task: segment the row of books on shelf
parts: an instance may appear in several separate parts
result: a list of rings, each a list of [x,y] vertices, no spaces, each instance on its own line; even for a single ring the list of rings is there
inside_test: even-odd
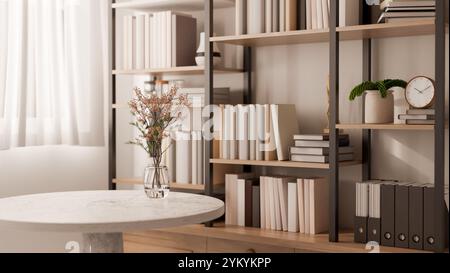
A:
[[[436,5],[435,1],[424,0],[414,1],[390,0],[386,0],[381,3],[380,7],[383,12],[382,13],[378,20],[378,23],[382,23],[413,21],[427,19],[431,19],[435,18]]]
[[[315,135],[295,135],[293,136],[295,146],[290,148],[290,157],[291,161],[298,162],[325,163],[329,163],[330,143],[330,138],[329,134]],[[354,152],[353,147],[350,146],[350,138],[348,134],[339,135],[338,161],[350,161],[354,160]]]
[[[434,125],[435,123],[435,109],[410,109],[408,110],[407,110],[406,114],[401,114],[398,116],[399,120],[405,121],[407,123],[405,124],[414,125]]]
[[[246,227],[255,227],[264,229],[307,234],[319,234],[328,231],[329,226],[328,223],[328,198],[329,190],[327,181],[322,178],[300,178],[273,176],[262,176],[258,179],[255,179],[253,174],[227,174],[225,181],[225,221],[227,225],[234,225]]]
[[[179,184],[204,184],[203,163],[205,159],[203,150],[205,143],[202,131],[203,122],[202,111],[205,104],[205,88],[181,88],[178,93],[187,95],[192,107],[189,108],[189,113],[184,113],[179,125],[174,123],[173,139],[165,138],[164,145],[164,150],[168,150],[163,156],[162,162],[169,168],[169,177],[170,181],[175,181]],[[215,88],[213,95],[214,100],[220,103],[228,103],[230,99],[230,88]]]
[[[435,236],[435,193],[434,186],[430,184],[374,180],[376,181],[368,181],[356,184],[356,205],[355,228],[355,241],[361,243],[366,243],[370,241],[377,242],[384,246],[407,248],[432,251],[434,250],[438,240],[445,240],[445,243],[448,247],[448,238],[439,238]],[[448,185],[445,190],[446,192],[446,205],[443,200],[443,204],[447,209],[445,214],[440,216],[445,221],[448,231]]]
[[[218,133],[217,137],[220,141],[220,149],[219,156],[221,159],[236,160],[256,160],[260,161],[264,160],[268,161],[277,160],[289,160],[289,147],[293,144],[292,136],[299,133],[299,128],[295,105],[271,105],[267,104],[265,105],[220,105],[220,112],[214,121],[214,131]]]
[[[167,68],[181,66],[190,66],[195,64],[197,23],[196,19],[190,15],[172,12],[173,11],[163,11],[161,12],[137,14],[123,17],[123,61],[122,68],[130,70],[135,69],[144,69]]]
[[[324,29],[329,28],[329,20],[331,0],[236,0],[235,17],[236,21],[235,25],[236,29],[236,35],[266,33],[313,29]],[[357,25],[359,22],[359,0],[340,0],[340,19],[339,26]]]

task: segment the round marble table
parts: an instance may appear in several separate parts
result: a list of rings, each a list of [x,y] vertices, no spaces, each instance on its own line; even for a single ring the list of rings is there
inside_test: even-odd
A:
[[[171,192],[166,199],[148,199],[144,191],[87,191],[83,192],[70,192],[39,194],[22,196],[0,199],[0,223],[7,227],[34,231],[57,232],[83,232],[83,251],[95,253],[108,252],[123,252],[123,241],[122,232],[144,230],[180,226],[207,222],[221,217],[224,212],[224,203],[220,200],[208,196]]]

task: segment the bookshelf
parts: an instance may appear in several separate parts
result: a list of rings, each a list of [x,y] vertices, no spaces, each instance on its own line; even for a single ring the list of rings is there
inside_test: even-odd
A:
[[[172,189],[179,190],[200,191],[204,191],[205,187],[204,185],[183,184],[172,182],[174,183],[170,183],[170,188]],[[143,183],[142,179],[140,178],[117,178],[119,179],[114,179],[113,182],[116,185],[142,185]]]
[[[340,234],[339,223],[339,202],[340,180],[339,169],[349,163],[338,161],[338,142],[340,130],[344,129],[353,130],[363,130],[363,162],[353,162],[349,165],[361,164],[362,180],[371,180],[371,146],[372,132],[376,130],[423,131],[434,132],[435,146],[435,197],[436,195],[435,210],[439,216],[443,214],[445,207],[443,206],[444,192],[445,159],[444,155],[445,145],[445,75],[446,71],[445,62],[445,36],[448,31],[448,25],[445,20],[446,1],[436,1],[436,19],[380,24],[361,25],[345,27],[337,27],[339,20],[338,1],[331,1],[330,29],[320,30],[306,30],[272,33],[266,33],[247,35],[213,36],[213,14],[214,0],[205,0],[205,11],[207,22],[207,33],[211,48],[213,43],[221,43],[240,46],[244,46],[246,52],[251,53],[253,47],[258,47],[312,43],[329,43],[330,85],[331,89],[330,108],[331,117],[330,132],[330,164],[298,164],[290,162],[270,162],[210,159],[210,165],[219,164],[230,164],[255,166],[322,169],[328,171],[330,184],[330,228],[327,241],[345,243],[353,240],[351,235]],[[363,80],[370,80],[372,72],[372,39],[421,36],[423,35],[434,35],[436,42],[436,51],[435,55],[436,73],[435,79],[437,84],[438,93],[436,101],[436,125],[359,124],[339,124],[339,69],[340,41],[361,41],[363,45],[363,64],[361,68],[363,72]],[[207,55],[207,71],[204,79],[209,83],[209,90],[211,95],[214,76],[214,70],[210,65],[212,61],[211,49]],[[436,217],[436,233],[438,238],[444,238],[445,232],[443,219]],[[245,86],[248,98],[252,98],[252,86],[250,79]],[[444,252],[444,240],[440,240],[441,244],[436,246],[436,252]],[[211,181],[206,181],[207,187],[207,193],[213,193]],[[264,231],[258,229],[260,241]],[[248,232],[249,228],[240,228],[243,233]],[[225,227],[224,229],[231,229],[234,227]],[[282,235],[274,235],[279,239]],[[251,61],[250,55],[247,61]],[[209,169],[206,163],[205,169]],[[342,244],[336,244],[337,248]]]
[[[156,75],[160,76],[169,75],[203,75],[205,70],[205,66],[187,66],[183,67],[177,67],[158,69],[133,70],[113,70],[112,73],[114,75],[129,75],[133,76],[144,75]],[[243,71],[242,69],[232,68],[215,68],[215,73],[242,73]]]
[[[321,164],[275,161],[250,161],[213,159],[212,154],[212,142],[205,146],[205,156],[211,159],[204,162],[205,184],[202,188],[205,194],[213,195],[215,186],[212,180],[213,165],[235,165],[311,169],[323,170],[329,176],[330,186],[330,230],[328,235],[309,236],[257,229],[222,226],[211,228],[202,227],[201,233],[208,232],[221,236],[233,236],[242,240],[251,240],[256,243],[265,240],[279,244],[308,244],[312,249],[327,246],[329,253],[340,250],[351,251],[348,247],[363,248],[364,245],[352,243],[354,234],[340,231],[339,226],[339,195],[340,167],[357,166],[361,167],[363,180],[369,180],[371,176],[371,140],[373,131],[377,130],[420,131],[434,132],[435,148],[435,194],[436,198],[435,209],[437,213],[443,214],[444,185],[445,181],[445,79],[447,71],[445,65],[445,36],[448,31],[448,24],[445,20],[445,1],[436,1],[436,20],[421,20],[409,22],[337,27],[339,10],[336,1],[331,1],[330,29],[320,30],[306,30],[248,35],[213,37],[214,29],[214,7],[233,7],[233,1],[201,0],[172,1],[164,0],[149,0],[140,2],[113,4],[112,13],[114,21],[116,9],[149,10],[172,9],[182,11],[204,9],[206,41],[205,67],[172,68],[159,70],[135,71],[126,71],[116,70],[112,71],[113,89],[110,117],[110,188],[115,189],[116,184],[130,184],[141,183],[136,179],[116,179],[115,120],[117,105],[115,98],[115,84],[116,76],[124,75],[167,74],[205,75],[205,101],[214,104],[212,100],[215,73],[227,73],[244,72],[244,103],[252,103],[252,47],[315,43],[328,43],[330,55],[331,116],[330,133],[330,164]],[[436,42],[436,52],[435,56],[437,93],[436,102],[436,125],[359,124],[339,124],[339,49],[340,41],[363,41],[363,79],[370,80],[372,61],[372,39],[421,36],[422,35],[434,35]],[[338,135],[343,130],[361,130],[363,135],[363,161],[337,162]],[[243,70],[213,68],[213,42],[240,46],[244,46],[244,66]],[[443,238],[445,234],[443,219],[436,218],[437,237]],[[390,252],[418,252],[406,249],[385,248]],[[172,183],[171,187],[183,189],[195,187]],[[436,252],[442,252],[446,249],[443,244],[436,246]],[[113,56],[113,68],[116,62]],[[113,26],[113,36],[115,31]]]

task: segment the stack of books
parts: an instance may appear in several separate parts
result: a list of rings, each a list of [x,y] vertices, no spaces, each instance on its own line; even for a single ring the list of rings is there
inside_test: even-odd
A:
[[[413,125],[434,125],[435,123],[435,109],[410,109],[409,111],[408,109],[406,114],[399,115],[399,119],[402,120],[406,121],[406,124]]]
[[[290,148],[290,153],[291,161],[299,162],[322,163],[329,163],[330,142],[328,133],[321,135],[294,135],[295,146]],[[349,161],[354,160],[354,156],[353,147],[350,147],[349,135],[339,135],[339,161]]]
[[[398,22],[413,21],[427,19],[435,19],[435,1],[426,1],[424,0],[416,1],[386,0],[381,3],[380,7],[383,12],[378,21],[378,23],[384,23]]]
[[[137,70],[161,68],[166,68],[195,65],[197,22],[195,18],[187,14],[175,13],[171,11],[163,11],[145,14],[128,15],[123,17],[123,39],[122,68],[126,70]]]

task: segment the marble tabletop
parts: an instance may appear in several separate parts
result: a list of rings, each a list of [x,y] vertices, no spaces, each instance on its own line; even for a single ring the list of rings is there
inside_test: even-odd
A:
[[[166,199],[157,200],[148,198],[144,191],[95,191],[73,192],[51,193],[22,196],[0,199],[0,223],[9,227],[37,231],[60,232],[105,233],[132,231],[179,226],[207,222],[222,216],[224,212],[224,203],[220,200],[208,196],[171,192]]]

